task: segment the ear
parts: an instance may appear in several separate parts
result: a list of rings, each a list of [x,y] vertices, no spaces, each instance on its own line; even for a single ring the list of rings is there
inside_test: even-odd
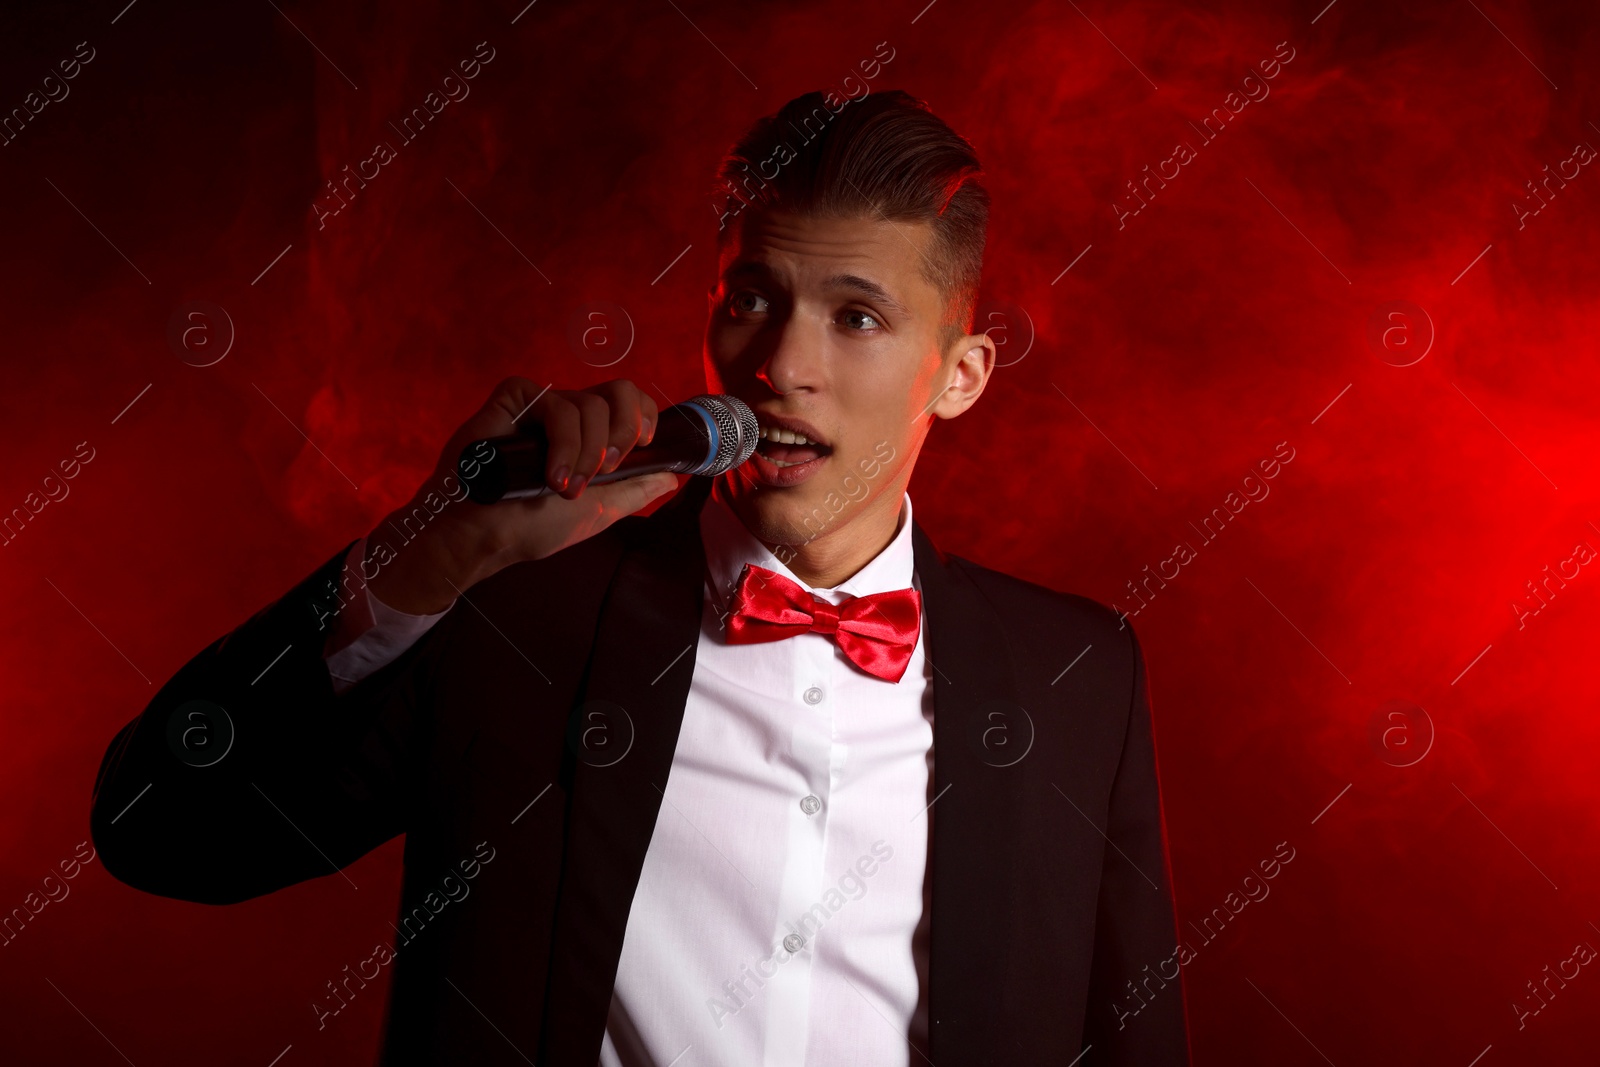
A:
[[[945,349],[943,357],[944,388],[930,404],[928,409],[935,416],[945,419],[954,418],[967,410],[980,396],[993,369],[997,355],[995,343],[985,332],[960,337]]]

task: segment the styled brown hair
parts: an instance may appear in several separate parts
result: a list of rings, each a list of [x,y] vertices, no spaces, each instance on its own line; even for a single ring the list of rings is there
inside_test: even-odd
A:
[[[718,233],[719,249],[731,238],[734,219],[747,208],[779,208],[806,215],[836,218],[864,215],[891,221],[926,221],[932,224],[933,239],[921,275],[941,292],[947,305],[939,336],[942,347],[971,330],[980,279],[990,197],[980,181],[983,172],[973,146],[934,114],[926,103],[901,90],[886,90],[854,99],[814,91],[792,99],[772,115],[757,120],[729,150],[718,168],[716,192],[724,197]]]

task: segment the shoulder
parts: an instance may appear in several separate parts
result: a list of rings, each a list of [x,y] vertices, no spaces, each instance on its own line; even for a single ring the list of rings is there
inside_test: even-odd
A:
[[[1004,630],[1020,668],[1035,654],[1054,664],[1065,652],[1069,661],[1077,652],[1092,649],[1100,654],[1094,658],[1103,665],[1113,665],[1117,673],[1131,672],[1140,651],[1131,621],[1124,613],[1088,596],[1057,590],[977,563],[957,555],[943,555],[943,562],[951,572],[964,578],[988,601]]]
[[[946,555],[943,560],[949,568],[967,579],[997,608],[1012,616],[1040,621],[1057,627],[1101,634],[1108,631],[1126,633],[1130,627],[1125,617],[1111,607],[1087,596],[1061,591],[1002,572],[957,555]]]

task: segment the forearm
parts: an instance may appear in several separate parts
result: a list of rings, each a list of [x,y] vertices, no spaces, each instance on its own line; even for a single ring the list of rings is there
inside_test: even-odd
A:
[[[434,490],[425,490],[381,520],[365,538],[365,554],[360,567],[361,576],[376,598],[398,611],[417,616],[441,614],[464,591],[521,558],[509,543],[501,543],[498,528],[469,521],[472,517],[466,510],[481,506]]]

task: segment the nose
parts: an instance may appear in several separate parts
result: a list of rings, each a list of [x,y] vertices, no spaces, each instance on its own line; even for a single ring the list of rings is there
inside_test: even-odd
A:
[[[824,340],[814,326],[808,323],[800,316],[795,315],[788,318],[765,359],[757,370],[757,378],[775,393],[782,395],[804,389],[815,389],[820,382]]]

